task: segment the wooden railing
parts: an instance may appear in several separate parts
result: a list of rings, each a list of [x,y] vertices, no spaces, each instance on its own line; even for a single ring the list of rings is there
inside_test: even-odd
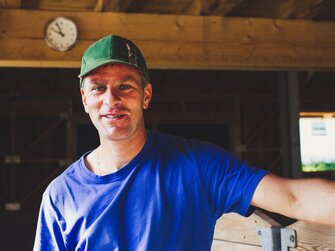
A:
[[[269,250],[273,251],[282,250],[294,251],[299,250],[320,250],[335,251],[335,227],[330,227],[322,225],[308,223],[302,221],[298,221],[288,226],[282,226],[277,222],[262,212],[257,210],[248,219],[235,214],[227,214],[223,216],[218,220],[216,225],[212,247],[212,251],[254,251]],[[295,247],[279,248],[275,245],[274,246],[261,244],[261,233],[260,229],[265,229],[272,230],[276,228],[295,230],[295,235],[291,237],[291,242],[293,239]],[[263,242],[265,238],[263,234]]]

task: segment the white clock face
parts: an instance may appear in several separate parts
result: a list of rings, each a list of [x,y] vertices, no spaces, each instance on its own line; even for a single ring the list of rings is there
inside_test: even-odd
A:
[[[68,50],[76,43],[78,36],[77,28],[75,23],[70,19],[63,17],[57,17],[49,22],[46,27],[45,32],[45,39],[49,47],[50,47],[59,51],[66,51]]]

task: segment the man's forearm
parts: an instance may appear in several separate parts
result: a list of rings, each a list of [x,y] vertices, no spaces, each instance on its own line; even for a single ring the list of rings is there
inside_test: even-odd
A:
[[[295,180],[291,182],[292,190],[296,199],[296,200],[293,206],[293,209],[296,214],[296,218],[299,219],[321,224],[335,226],[335,182],[319,179],[302,179],[300,180]]]
[[[335,226],[335,182],[319,179],[287,179],[271,174],[269,174],[263,178],[257,187],[252,200],[252,205],[262,208],[269,211],[278,213],[289,217],[316,223]]]

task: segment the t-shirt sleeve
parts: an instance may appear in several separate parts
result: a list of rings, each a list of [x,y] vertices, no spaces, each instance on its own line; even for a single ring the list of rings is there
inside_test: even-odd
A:
[[[43,196],[39,214],[38,219],[35,238],[34,244],[33,251],[51,250],[55,250],[60,251],[67,250],[65,246],[63,235],[61,229],[61,224],[62,220],[53,203],[50,197],[46,191]]]
[[[224,149],[214,145],[206,143],[199,143],[195,152],[199,170],[199,175],[208,194],[210,206],[213,210],[217,218],[226,213],[234,212],[244,216],[248,216],[255,210],[250,204],[256,188],[260,181],[268,172],[264,170],[248,166],[245,161],[239,159]]]

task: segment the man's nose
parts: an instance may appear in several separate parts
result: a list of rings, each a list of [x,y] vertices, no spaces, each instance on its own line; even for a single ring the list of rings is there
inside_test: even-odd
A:
[[[105,93],[104,96],[103,103],[108,106],[111,107],[119,103],[121,100],[120,96],[117,90],[114,89],[116,88],[108,88]]]

